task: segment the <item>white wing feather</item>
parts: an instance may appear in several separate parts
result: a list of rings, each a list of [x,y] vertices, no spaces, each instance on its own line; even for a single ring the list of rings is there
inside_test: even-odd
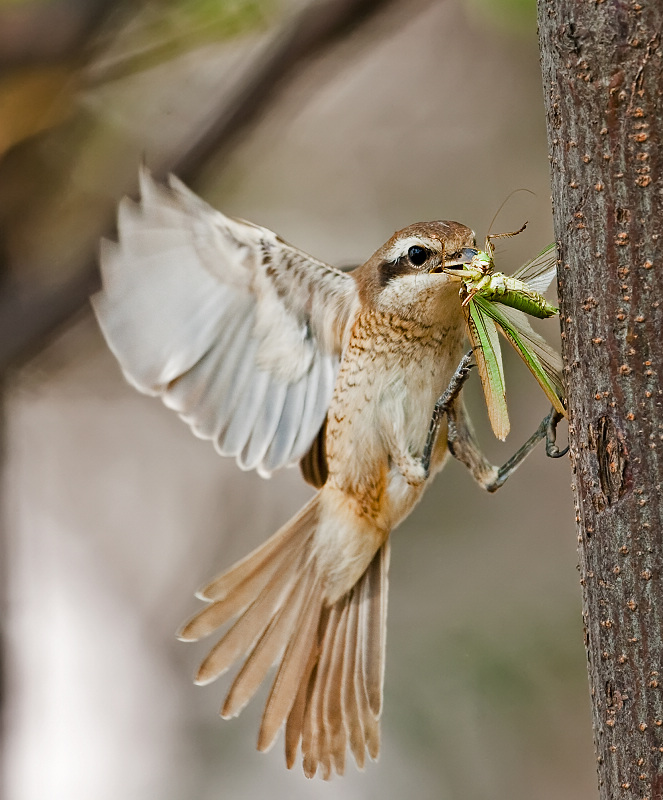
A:
[[[179,413],[198,437],[212,440],[220,454],[235,456],[242,469],[256,468],[263,474],[297,461],[305,454],[324,420],[331,399],[339,362],[358,303],[355,280],[288,245],[267,229],[223,216],[171,176],[168,187],[157,184],[144,167],[140,174],[141,203],[124,198],[118,212],[119,243],[102,241],[101,258],[103,289],[91,299],[101,327],[129,382],[144,393],[160,396],[165,404]]]

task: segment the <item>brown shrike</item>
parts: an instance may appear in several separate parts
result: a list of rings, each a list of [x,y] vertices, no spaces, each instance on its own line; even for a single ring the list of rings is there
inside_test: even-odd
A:
[[[141,203],[123,200],[119,209],[119,243],[102,242],[103,289],[92,300],[100,325],[128,380],[142,392],[158,396],[222,455],[234,456],[242,469],[256,469],[265,477],[278,468],[299,463],[305,479],[319,490],[299,513],[260,547],[215,579],[197,595],[209,604],[181,628],[180,639],[195,641],[232,622],[200,666],[195,682],[206,685],[244,658],[220,713],[226,718],[238,715],[275,664],[276,672],[262,719],[257,748],[268,750],[284,723],[287,766],[293,765],[300,742],[305,775],[343,773],[348,746],[361,769],[367,754],[378,757],[383,684],[390,533],[409,513],[452,450],[485,489],[495,490],[515,467],[503,471],[489,464],[476,445],[460,400],[452,394],[441,417],[438,401],[454,376],[464,348],[464,321],[456,282],[441,269],[468,261],[474,253],[474,232],[458,222],[415,223],[393,235],[365,264],[350,273],[341,272],[290,246],[269,230],[220,214],[171,177],[168,187],[156,184],[145,168],[140,174]]]

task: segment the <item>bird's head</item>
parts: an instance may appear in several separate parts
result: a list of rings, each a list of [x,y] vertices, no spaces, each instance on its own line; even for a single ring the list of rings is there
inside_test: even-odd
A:
[[[444,267],[462,268],[476,253],[474,232],[463,224],[451,221],[435,221],[413,224],[397,232],[363,265],[353,273],[358,285],[360,300],[364,306],[386,313],[394,313],[404,318],[427,323],[442,321],[450,313],[459,313],[457,280],[443,272]]]

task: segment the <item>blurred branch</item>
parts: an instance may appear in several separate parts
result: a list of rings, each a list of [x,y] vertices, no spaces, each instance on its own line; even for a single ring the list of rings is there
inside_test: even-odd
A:
[[[274,99],[277,92],[306,59],[320,54],[324,48],[331,46],[394,0],[325,0],[308,4],[276,40],[270,50],[218,111],[215,122],[175,164],[172,169],[186,181],[192,182],[196,174],[204,168],[206,162],[231,143],[244,127],[256,121]]]
[[[29,291],[12,283],[4,285],[0,294],[0,374],[11,366],[16,366],[36,355],[47,342],[50,335],[88,305],[90,295],[100,287],[96,260],[72,279],[56,287],[30,287]]]
[[[192,184],[212,157],[231,149],[241,131],[257,122],[268,106],[275,102],[285,86],[310,57],[319,55],[349,33],[372,18],[374,14],[396,0],[319,0],[308,4],[284,29],[282,33],[228,99],[211,115],[213,122],[181,155],[163,169],[175,172],[187,182]],[[88,303],[89,295],[99,287],[96,253],[91,253],[87,265],[73,278],[55,288],[32,287],[26,288],[5,284],[0,293],[0,371],[21,362],[35,353],[58,327],[64,324]],[[111,232],[115,221],[108,220],[107,230]]]

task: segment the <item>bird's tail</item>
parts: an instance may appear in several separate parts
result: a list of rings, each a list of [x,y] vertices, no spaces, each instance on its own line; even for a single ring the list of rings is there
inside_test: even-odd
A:
[[[348,745],[360,769],[364,766],[366,750],[374,760],[379,752],[379,719],[382,705],[388,577],[389,541],[384,542],[355,586],[332,604],[325,603],[324,575],[320,574],[312,544],[320,514],[319,493],[290,521],[261,546],[205,587],[198,596],[210,604],[183,626],[178,636],[188,642],[207,636],[227,622],[235,621],[201,664],[195,681],[203,685],[221,676],[236,660],[246,657],[221,709],[224,719],[238,715],[257,690],[274,664],[278,667],[262,718],[257,749],[270,749],[284,721],[287,766],[292,768],[300,741],[305,775],[313,778],[319,766],[325,780],[331,776],[333,770],[343,775]]]

